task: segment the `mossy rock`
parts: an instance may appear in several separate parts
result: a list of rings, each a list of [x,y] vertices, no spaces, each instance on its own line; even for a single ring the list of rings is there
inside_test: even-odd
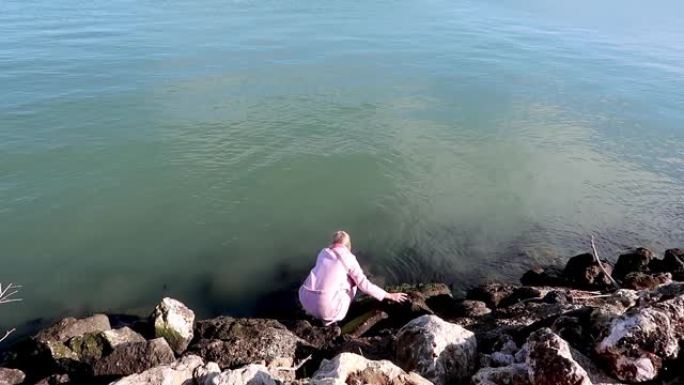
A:
[[[101,358],[106,352],[106,347],[104,338],[98,333],[89,333],[82,336],[74,337],[68,340],[66,344],[78,357],[79,360],[83,362],[91,363]]]

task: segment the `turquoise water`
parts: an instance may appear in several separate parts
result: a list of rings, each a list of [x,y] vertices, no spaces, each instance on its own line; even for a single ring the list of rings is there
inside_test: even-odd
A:
[[[646,245],[657,251],[684,245],[684,7],[682,1],[446,1],[442,0],[314,1],[87,1],[2,0],[0,10],[0,281],[22,283],[24,302],[0,307],[0,326],[100,310],[145,313],[163,294],[178,297],[204,315],[220,312],[252,313],[257,299],[300,280],[333,229],[349,229],[362,262],[379,282],[446,280],[460,289],[482,278],[516,279],[529,264],[561,262],[567,255],[587,250],[589,235],[596,234],[601,252],[611,258],[627,246]]]

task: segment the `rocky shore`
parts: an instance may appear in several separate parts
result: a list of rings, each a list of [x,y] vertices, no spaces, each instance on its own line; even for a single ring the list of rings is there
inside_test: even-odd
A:
[[[684,342],[684,281],[684,249],[668,249],[661,260],[647,249],[639,248],[620,256],[614,265],[589,253],[570,258],[564,267],[536,267],[524,274],[519,285],[487,283],[468,291],[466,298],[454,298],[448,285],[433,283],[389,288],[408,292],[412,301],[406,304],[389,304],[361,298],[352,307],[350,314],[342,325],[324,327],[295,310],[290,320],[222,317],[196,321],[194,312],[176,299],[164,298],[146,319],[98,314],[82,319],[66,318],[9,348],[1,358],[0,385],[36,384],[45,385],[63,384],[274,385],[279,384],[346,385],[458,385],[463,384],[494,385],[684,384],[684,354],[679,354]]]

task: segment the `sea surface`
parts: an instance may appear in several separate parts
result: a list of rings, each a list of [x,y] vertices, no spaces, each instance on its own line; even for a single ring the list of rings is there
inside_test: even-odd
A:
[[[527,0],[205,0],[149,1],[1,0],[0,5],[0,282],[22,284],[21,302],[0,306],[0,327],[46,322],[56,317],[102,311],[146,314],[163,295],[179,298],[203,316],[222,313],[255,314],[283,303],[272,294],[293,287],[306,273],[334,230],[348,229],[360,261],[374,280],[382,284],[439,280],[453,284],[457,292],[483,279],[515,280],[533,264],[562,263],[568,256],[587,251],[592,234],[603,257],[614,260],[627,247],[642,245],[661,253],[668,247],[684,247],[684,1],[590,0],[557,1]]]

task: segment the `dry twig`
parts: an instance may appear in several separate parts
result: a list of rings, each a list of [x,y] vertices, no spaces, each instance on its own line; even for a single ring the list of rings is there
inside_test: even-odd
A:
[[[21,301],[23,299],[15,298],[10,298],[14,295],[18,293],[21,286],[15,285],[13,283],[9,283],[4,289],[0,282],[0,304],[2,304]]]
[[[602,262],[600,260],[595,244],[594,240],[594,236],[592,234],[591,239],[591,241],[592,253],[596,262],[601,270],[605,276],[607,276],[615,288],[620,288],[619,284],[613,279],[613,278],[605,269]]]
[[[277,367],[274,369],[281,371],[296,371],[300,369],[305,363],[312,359],[312,355],[310,355],[304,359],[297,365],[293,367]]]

